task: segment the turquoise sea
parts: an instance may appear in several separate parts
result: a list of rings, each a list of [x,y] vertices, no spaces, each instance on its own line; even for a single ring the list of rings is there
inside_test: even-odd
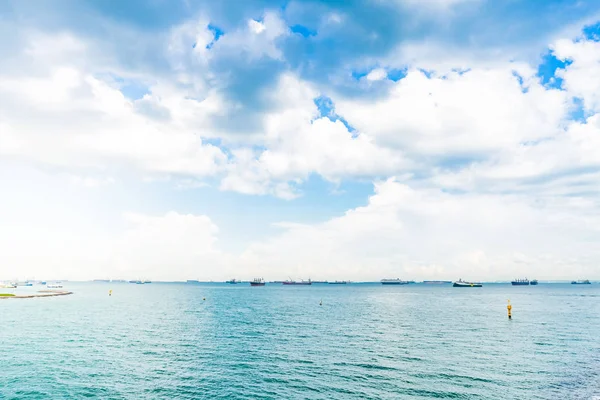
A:
[[[318,285],[294,288],[269,283],[264,287],[251,287],[247,284],[173,284],[79,283],[65,282],[65,288],[74,292],[71,296],[49,298],[0,300],[0,399],[422,399],[439,398],[472,399],[593,399],[600,394],[600,284],[584,285],[555,284],[521,287],[493,283],[480,288],[456,288],[434,285],[383,286],[378,284]],[[507,298],[513,304],[513,320],[507,320]]]

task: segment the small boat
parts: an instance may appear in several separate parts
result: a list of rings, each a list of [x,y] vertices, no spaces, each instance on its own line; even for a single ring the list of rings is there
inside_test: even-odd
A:
[[[526,278],[524,279],[516,279],[510,282],[514,286],[525,286],[530,284],[530,281]]]
[[[588,280],[580,280],[576,281],[572,281],[571,284],[590,284],[592,283]]]
[[[226,282],[226,283],[231,284],[235,284],[239,283],[236,279],[232,279],[227,281]]]
[[[538,280],[535,279],[530,281],[530,285],[538,285]]]
[[[11,283],[7,283],[5,284],[0,284],[0,288],[16,288],[17,286],[15,284]]]
[[[329,284],[348,284],[351,282],[349,281],[341,281],[335,280],[337,281],[329,282],[327,283]]]
[[[265,286],[265,282],[263,278],[256,278],[252,281],[250,281],[250,286]]]
[[[394,279],[382,279],[381,282],[384,285],[405,285],[410,283],[407,281],[403,281],[398,278]]]
[[[283,285],[311,285],[312,283],[313,282],[309,279],[308,281],[300,280],[302,281],[287,280],[282,282]]]
[[[462,281],[462,279],[459,279],[459,280],[453,283],[453,287],[482,287],[482,284],[480,283],[474,282],[470,282]]]

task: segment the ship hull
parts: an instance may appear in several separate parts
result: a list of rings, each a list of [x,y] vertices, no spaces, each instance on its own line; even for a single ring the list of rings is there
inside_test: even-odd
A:
[[[514,281],[510,283],[514,286],[527,286],[531,283],[527,282],[522,282]]]
[[[381,282],[383,286],[384,285],[406,285],[410,282],[400,282],[394,281],[396,282]]]
[[[250,286],[265,286],[265,283],[264,282],[260,283],[250,282]]]
[[[459,283],[455,282],[453,285],[453,287],[466,287],[464,288],[471,287],[482,287],[482,284],[478,283]]]

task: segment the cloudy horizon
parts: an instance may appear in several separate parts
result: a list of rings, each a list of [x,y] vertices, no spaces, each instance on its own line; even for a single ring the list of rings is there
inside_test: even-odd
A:
[[[542,280],[600,279],[600,4],[592,1],[494,2],[487,0],[369,0],[338,3],[313,1],[224,1],[213,4],[193,0],[112,2],[7,0],[0,4],[0,222],[0,279],[86,279],[215,280],[255,278],[371,281],[397,277],[407,280],[506,280],[525,276]]]

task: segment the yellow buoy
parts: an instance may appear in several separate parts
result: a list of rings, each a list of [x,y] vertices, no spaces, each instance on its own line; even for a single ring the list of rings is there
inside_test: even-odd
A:
[[[109,296],[113,295],[112,294],[112,290],[113,289],[109,290]]]
[[[508,300],[507,310],[508,312],[508,319],[512,319],[511,313],[512,307],[511,303],[510,305],[510,300]]]

